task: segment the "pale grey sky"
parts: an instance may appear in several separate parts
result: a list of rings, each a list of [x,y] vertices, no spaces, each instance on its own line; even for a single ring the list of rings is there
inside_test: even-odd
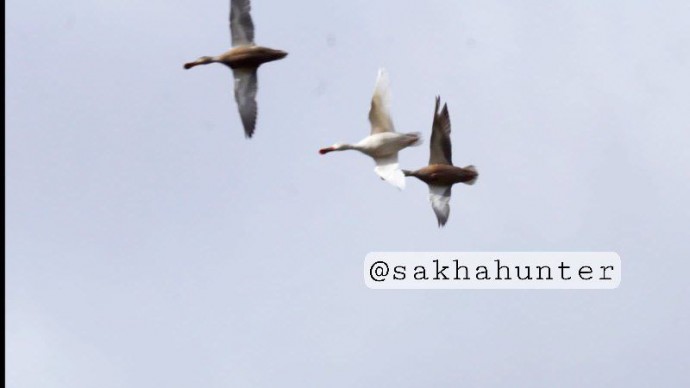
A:
[[[259,72],[259,114],[255,138],[245,141],[232,93],[232,74],[220,65],[183,71],[184,62],[228,48],[227,1],[26,1],[10,0],[6,5],[6,386],[11,387],[264,387],[287,386],[369,387],[470,386],[690,386],[687,370],[690,310],[689,211],[690,185],[690,3],[683,1],[417,1],[253,1],[257,43],[290,52],[286,59],[264,65]],[[617,251],[623,262],[621,287],[612,291],[378,291],[365,288],[361,268],[369,251],[485,251]],[[317,149],[338,141],[357,141],[368,133],[367,110],[379,66],[390,71],[393,119],[399,131],[422,131],[426,144],[400,153],[402,167],[422,167],[428,159],[428,141],[435,94],[449,103],[455,163],[476,165],[481,175],[476,186],[454,188],[449,225],[439,231],[423,183],[411,180],[403,193],[377,179],[370,159],[351,153],[318,156]]]

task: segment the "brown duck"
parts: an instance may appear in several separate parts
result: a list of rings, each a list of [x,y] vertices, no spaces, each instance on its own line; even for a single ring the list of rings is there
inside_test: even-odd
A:
[[[257,71],[259,66],[264,63],[281,59],[286,56],[288,52],[255,45],[254,40],[254,28],[250,13],[251,4],[249,0],[231,0],[230,11],[230,27],[232,43],[232,48],[226,52],[217,56],[203,56],[196,60],[185,64],[183,68],[188,69],[196,66],[214,63],[220,63],[232,68],[234,76],[234,92],[246,137],[251,138],[255,129],[257,113],[256,95],[257,91]]]
[[[403,170],[404,176],[413,176],[428,184],[430,192],[429,199],[437,218],[439,227],[444,226],[448,219],[450,210],[449,203],[452,185],[456,183],[474,184],[479,176],[475,167],[471,165],[461,168],[452,165],[452,149],[450,137],[451,127],[447,104],[444,104],[443,108],[439,113],[440,97],[437,96],[430,144],[430,156],[429,165],[416,171]]]

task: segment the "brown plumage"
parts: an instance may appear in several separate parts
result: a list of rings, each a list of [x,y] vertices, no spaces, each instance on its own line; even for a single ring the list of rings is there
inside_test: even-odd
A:
[[[250,13],[250,0],[231,0],[230,23],[232,48],[224,53],[217,56],[205,56],[184,65],[185,70],[200,65],[215,63],[220,63],[229,67],[233,70],[235,82],[234,92],[246,137],[250,138],[254,134],[257,114],[256,92],[258,87],[257,76],[258,67],[264,63],[281,59],[286,56],[288,52],[255,45],[254,40],[254,28]]]
[[[436,101],[430,146],[430,154],[429,165],[415,171],[402,170],[406,176],[413,176],[429,185],[430,193],[429,197],[440,227],[444,226],[448,220],[450,208],[449,203],[452,185],[459,183],[474,184],[478,176],[478,172],[474,166],[470,165],[463,168],[452,166],[452,147],[450,137],[451,127],[447,104],[445,104],[440,112],[440,97],[436,96]]]

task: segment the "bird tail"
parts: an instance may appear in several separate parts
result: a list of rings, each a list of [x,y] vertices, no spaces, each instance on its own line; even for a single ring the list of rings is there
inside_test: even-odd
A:
[[[412,132],[410,133],[405,133],[406,139],[408,142],[407,146],[417,146],[422,144],[423,142],[423,138],[421,133],[419,132]]]
[[[473,165],[469,165],[463,168],[474,173],[474,177],[470,180],[464,183],[471,185],[475,184],[478,178],[478,172],[475,166]]]

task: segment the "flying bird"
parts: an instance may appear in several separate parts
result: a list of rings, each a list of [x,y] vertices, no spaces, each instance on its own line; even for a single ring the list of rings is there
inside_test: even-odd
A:
[[[403,170],[404,175],[415,177],[428,184],[430,192],[429,197],[433,209],[437,218],[439,227],[444,226],[448,219],[450,210],[449,203],[452,185],[459,182],[471,185],[476,182],[478,175],[476,168],[471,165],[461,168],[452,165],[452,149],[450,137],[451,127],[447,104],[444,104],[443,108],[439,113],[440,99],[437,95],[434,115],[430,145],[430,156],[429,165],[416,171]]]
[[[250,13],[251,4],[249,0],[231,0],[230,7],[230,19],[229,17],[232,46],[228,51],[216,56],[204,56],[194,61],[185,64],[183,68],[188,69],[196,66],[214,63],[221,63],[231,68],[234,75],[234,92],[246,137],[251,138],[255,130],[257,111],[256,95],[257,91],[257,71],[259,66],[264,63],[281,59],[288,55],[285,51],[259,46],[254,43],[254,27]]]
[[[371,134],[355,144],[336,144],[318,150],[321,155],[334,151],[355,150],[373,158],[376,164],[374,171],[379,177],[402,190],[405,186],[405,178],[398,164],[398,152],[407,147],[421,144],[421,133],[401,133],[395,132],[392,120],[390,116],[390,102],[389,79],[385,69],[380,69],[378,75],[369,113],[369,119],[371,126]]]

